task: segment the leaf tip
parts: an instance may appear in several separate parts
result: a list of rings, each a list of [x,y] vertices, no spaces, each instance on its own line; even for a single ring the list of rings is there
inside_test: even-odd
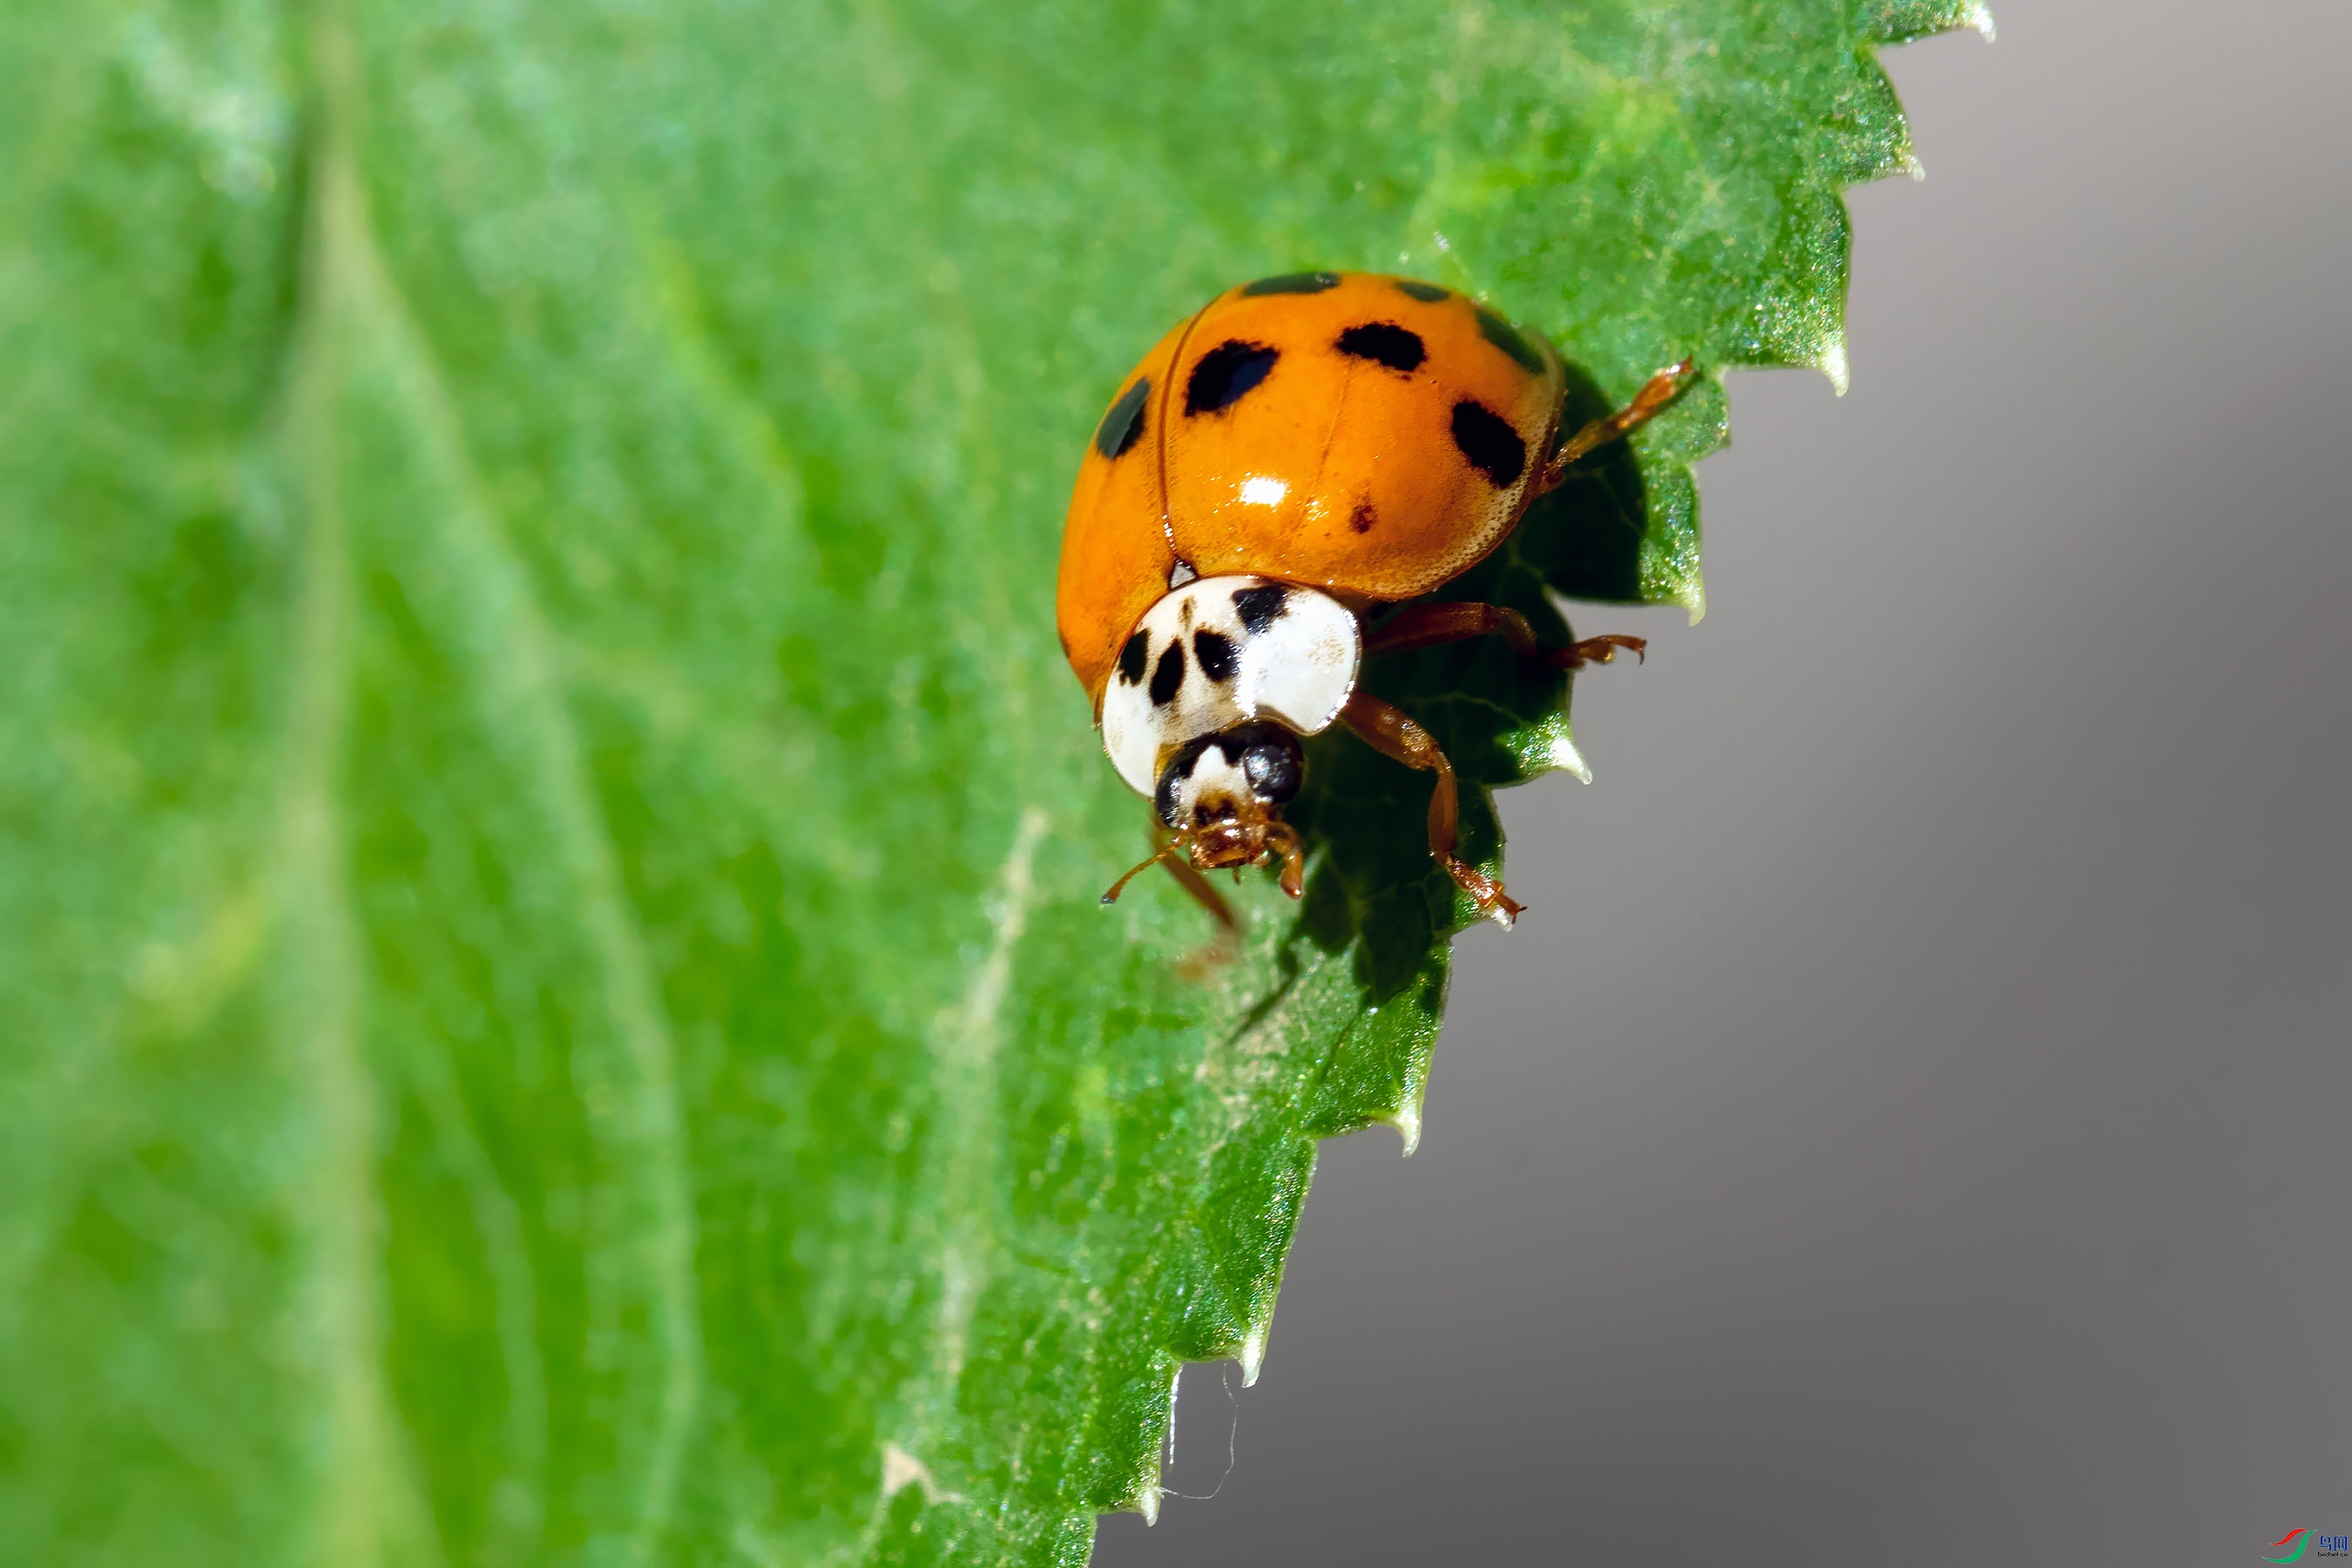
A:
[[[1389,1123],[1397,1129],[1402,1140],[1401,1158],[1411,1158],[1417,1149],[1422,1131],[1421,1110],[1418,1097],[1414,1095],[1400,1107]]]
[[[1846,395],[1850,384],[1849,365],[1844,340],[1842,333],[1830,338],[1813,365],[1828,377],[1837,396],[1842,397]]]
[[[1989,8],[1980,3],[1969,6],[1963,19],[1963,26],[1972,27],[1979,32],[1988,44],[1996,41],[1996,28],[1994,19]]]
[[[1590,784],[1592,779],[1591,771],[1569,735],[1563,733],[1555,736],[1551,742],[1549,761],[1551,768],[1568,773],[1581,784]]]
[[[1244,1388],[1255,1386],[1262,1368],[1270,1321],[1262,1320],[1253,1325],[1239,1345],[1235,1358],[1241,1367]]]

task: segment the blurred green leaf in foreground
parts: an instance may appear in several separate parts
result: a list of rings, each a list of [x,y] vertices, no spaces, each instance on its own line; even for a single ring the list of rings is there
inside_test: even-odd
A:
[[[1252,951],[1204,985],[1172,972],[1204,933],[1198,911],[1159,879],[1106,911],[1097,895],[1142,849],[1143,808],[1115,782],[1055,644],[1049,599],[1066,487],[1103,402],[1160,330],[1235,279],[1317,265],[1432,276],[1556,336],[1597,411],[1668,360],[1842,368],[1843,186],[1907,166],[1903,122],[1873,47],[1979,18],[1957,0],[1076,5],[915,0],[901,5],[98,0],[0,19],[0,1559],[21,1563],[1081,1563],[1099,1510],[1149,1509],[1179,1360],[1261,1353],[1317,1139],[1381,1121],[1412,1131],[1461,907],[1420,847],[1427,782],[1335,737],[1314,753],[1310,894],[1297,909],[1251,878]],[[1562,635],[1547,595],[1698,604],[1693,461],[1723,436],[1717,381],[1549,503],[1465,590],[1518,604]],[[1367,683],[1429,721],[1472,780],[1504,784],[1573,761],[1559,680],[1524,679],[1500,647],[1461,647],[1375,664]],[[1497,860],[1491,805],[1471,792],[1469,852]]]

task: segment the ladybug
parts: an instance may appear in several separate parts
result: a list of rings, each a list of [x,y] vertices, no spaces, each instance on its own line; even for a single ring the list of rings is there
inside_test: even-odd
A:
[[[1365,656],[1498,634],[1522,656],[1567,669],[1644,649],[1642,638],[1609,636],[1544,650],[1523,616],[1495,605],[1421,599],[1484,559],[1578,458],[1638,427],[1670,401],[1692,369],[1688,360],[1654,374],[1624,409],[1562,437],[1565,366],[1550,344],[1471,300],[1438,285],[1383,275],[1312,272],[1262,279],[1223,293],[1155,344],[1110,403],[1083,458],[1065,527],[1056,595],[1060,644],[1090,699],[1113,769],[1153,805],[1158,849],[1103,895],[1107,904],[1142,869],[1164,863],[1230,933],[1234,918],[1201,871],[1278,860],[1285,892],[1302,893],[1304,846],[1279,814],[1304,781],[1303,738],[1339,722],[1390,758],[1435,775],[1428,822],[1430,851],[1483,915],[1508,926],[1521,910],[1497,881],[1455,858],[1456,788],[1451,766],[1429,733],[1401,710],[1356,685]],[[1370,616],[1403,605],[1367,632]]]

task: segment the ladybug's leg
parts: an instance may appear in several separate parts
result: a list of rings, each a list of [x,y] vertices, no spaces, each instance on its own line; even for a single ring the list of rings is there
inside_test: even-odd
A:
[[[1501,635],[1522,658],[1536,657],[1539,651],[1536,636],[1523,615],[1508,608],[1469,601],[1423,601],[1407,605],[1365,638],[1364,656],[1437,646],[1489,635]]]
[[[1267,837],[1269,846],[1281,858],[1280,887],[1294,900],[1303,895],[1304,844],[1297,829],[1286,823],[1277,821],[1270,825]]]
[[[1161,861],[1172,877],[1208,913],[1219,928],[1217,945],[1223,947],[1240,933],[1240,921],[1228,902],[1200,870],[1181,856],[1171,854]]]
[[[1414,769],[1433,772],[1436,775],[1428,817],[1430,852],[1475,903],[1480,915],[1493,917],[1508,928],[1524,908],[1507,897],[1501,884],[1455,858],[1458,810],[1457,789],[1452,767],[1432,736],[1402,710],[1360,689],[1351,696],[1339,713],[1339,720],[1374,749]]]
[[[1672,402],[1694,367],[1694,362],[1687,358],[1654,374],[1623,409],[1591,422],[1565,440],[1544,468],[1533,490],[1537,494],[1559,484],[1568,468],[1591,452],[1639,428]]]
[[[1184,836],[1171,834],[1155,819],[1153,825],[1154,854],[1128,871],[1101,898],[1104,904],[1115,902],[1131,879],[1156,864],[1164,865],[1180,886],[1207,911],[1218,928],[1209,945],[1189,957],[1179,967],[1182,972],[1194,976],[1232,958],[1241,924],[1226,900],[1184,855]]]
[[[1645,638],[1613,634],[1587,639],[1562,648],[1543,650],[1525,616],[1512,609],[1476,602],[1427,601],[1408,605],[1367,638],[1364,649],[1366,656],[1440,645],[1487,635],[1501,635],[1520,657],[1539,659],[1559,668],[1579,668],[1588,662],[1609,664],[1620,647],[1645,658]]]
[[[1162,861],[1175,880],[1207,911],[1216,925],[1209,942],[1177,964],[1179,973],[1191,980],[1201,980],[1235,957],[1242,925],[1228,902],[1198,868],[1181,855],[1171,855]]]

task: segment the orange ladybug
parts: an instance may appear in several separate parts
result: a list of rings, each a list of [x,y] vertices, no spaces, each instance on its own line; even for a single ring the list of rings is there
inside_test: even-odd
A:
[[[1091,700],[1114,769],[1154,805],[1160,848],[1103,895],[1110,903],[1136,873],[1161,863],[1230,931],[1234,917],[1200,871],[1279,859],[1284,890],[1301,894],[1304,846],[1279,814],[1304,780],[1302,738],[1340,722],[1386,756],[1436,775],[1429,815],[1429,850],[1485,915],[1509,925],[1521,910],[1499,883],[1455,858],[1456,788],[1449,763],[1422,726],[1355,684],[1364,656],[1498,634],[1522,656],[1570,668],[1644,647],[1641,638],[1608,636],[1544,650],[1519,613],[1486,604],[1417,600],[1485,559],[1577,459],[1639,426],[1670,401],[1691,369],[1688,360],[1654,374],[1625,408],[1563,437],[1564,365],[1549,342],[1440,285],[1388,276],[1312,272],[1261,279],[1223,293],[1156,344],[1113,399],[1083,458],[1064,531],[1056,614],[1063,650]],[[1366,618],[1398,603],[1405,605],[1367,635]]]

